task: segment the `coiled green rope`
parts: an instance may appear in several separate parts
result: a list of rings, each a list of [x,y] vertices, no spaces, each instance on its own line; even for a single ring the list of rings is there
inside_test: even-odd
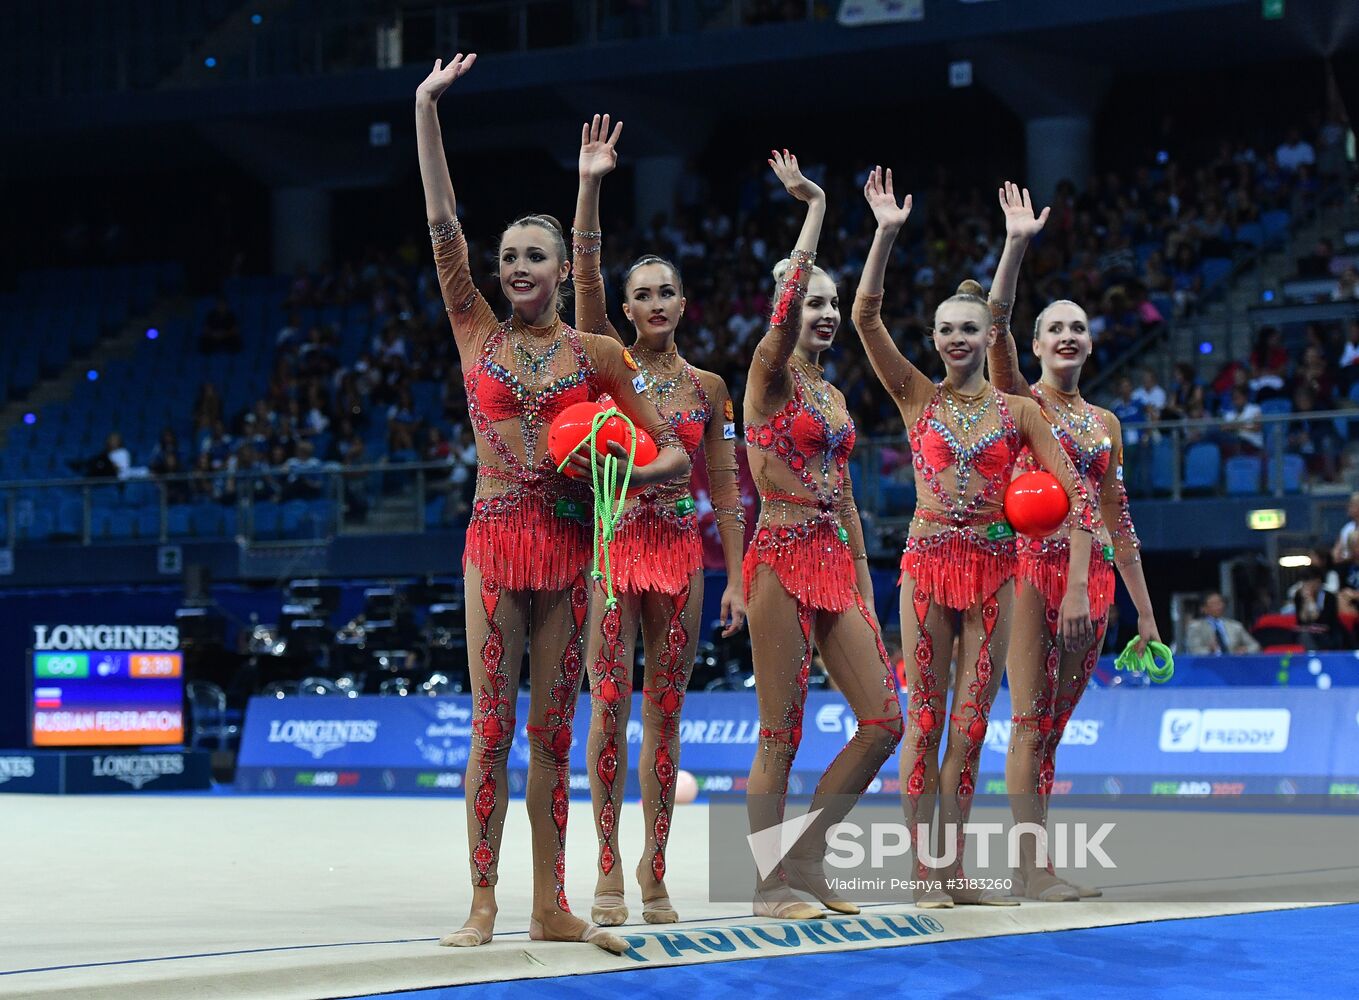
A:
[[[606,608],[617,604],[612,582],[610,551],[615,529],[621,522],[626,504],[628,486],[635,463],[637,436],[635,423],[617,407],[610,407],[593,416],[590,432],[577,448],[588,446],[588,454],[596,451],[596,436],[606,421],[617,415],[626,425],[631,433],[629,454],[625,464],[607,450],[603,453],[603,462],[592,461],[592,486],[594,493],[594,511],[592,517],[594,537],[591,577],[597,581],[604,580],[607,597]],[[570,461],[570,455],[558,466],[558,472],[563,472]],[[619,465],[624,465],[619,487]],[[602,573],[600,567],[601,550],[604,567]]]
[[[1135,651],[1139,638],[1133,638],[1115,660],[1115,669],[1133,672],[1145,673],[1153,683],[1164,683],[1170,680],[1174,672],[1174,659],[1172,651],[1165,644],[1155,641],[1148,643],[1141,655]]]

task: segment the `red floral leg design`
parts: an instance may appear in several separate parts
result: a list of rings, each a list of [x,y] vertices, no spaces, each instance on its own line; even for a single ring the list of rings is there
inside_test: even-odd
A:
[[[991,638],[997,623],[999,605],[994,592],[983,601],[982,608],[983,640],[980,646],[974,674],[967,686],[966,699],[949,715],[956,730],[963,739],[963,760],[955,797],[957,816],[955,835],[957,851],[957,863],[961,865],[964,836],[964,825],[969,814],[975,789],[976,769],[986,734],[992,696],[989,690],[994,671],[990,653]]]
[[[1054,738],[1054,706],[1058,694],[1060,653],[1060,613],[1058,607],[1045,607],[1045,619],[1047,648],[1043,669],[1043,689],[1035,708],[1034,728],[1037,732],[1039,761],[1036,790],[1041,818],[1040,823],[1043,829],[1047,829],[1048,805],[1054,781],[1054,759],[1056,742],[1060,741],[1060,733]],[[1050,858],[1045,866],[1049,874],[1054,873]],[[1018,725],[1023,717],[1016,717],[1015,721]]]
[[[858,609],[863,619],[870,627],[884,672],[883,683],[885,693],[882,706],[884,711],[892,710],[890,714],[881,718],[864,718],[858,720],[859,725],[872,725],[882,727],[899,741],[903,737],[905,721],[899,710],[900,703],[896,688],[896,680],[891,665],[891,659],[883,642],[881,633],[872,616],[862,595],[856,591],[855,597]]]
[[[1058,694],[1060,651],[1059,633],[1060,615],[1058,608],[1048,607],[1044,613],[1048,634],[1048,646],[1044,664],[1044,691],[1042,705],[1036,706],[1037,724],[1042,740],[1042,756],[1039,767],[1037,792],[1045,799],[1051,794],[1054,777],[1053,756],[1056,749],[1051,737],[1054,727],[1054,705]]]
[[[678,761],[677,757],[680,714],[693,663],[686,662],[685,652],[689,643],[689,635],[683,623],[683,615],[689,601],[690,589],[687,583],[683,590],[675,596],[664,646],[659,656],[652,687],[644,688],[644,697],[661,712],[661,726],[657,738],[653,770],[660,789],[659,808],[653,825],[651,871],[657,882],[663,882],[666,874],[665,854],[673,808]]]
[[[820,777],[808,808],[809,821],[783,862],[790,887],[813,894],[822,904],[841,913],[857,913],[857,908],[840,894],[835,880],[827,878],[824,868],[829,832],[843,822],[900,744],[904,724],[896,680],[873,617],[861,597],[854,607],[838,613],[824,612],[816,616],[815,641],[828,674],[856,720],[855,730]]]
[[[1108,616],[1095,621],[1095,638],[1074,674],[1064,683],[1057,668],[1052,671],[1049,681],[1053,695],[1051,713],[1047,721],[1040,774],[1040,805],[1042,813],[1042,826],[1046,829],[1055,774],[1055,756],[1067,726],[1097,664],[1099,652],[1103,645]],[[1048,618],[1053,637],[1053,657],[1057,657],[1057,610],[1049,609]],[[1048,874],[1055,876],[1055,870],[1050,856],[1045,866]]]
[[[599,863],[601,871],[606,875],[612,872],[617,860],[614,846],[617,818],[614,802],[614,789],[618,774],[619,709],[631,696],[631,664],[624,662],[625,644],[621,636],[622,604],[615,604],[606,609],[600,624],[602,643],[599,655],[591,666],[592,694],[599,708],[604,741],[594,769],[607,796],[598,819],[600,844]]]
[[[1014,821],[1017,826],[1046,829],[1045,795],[1051,784],[1051,771],[1043,772],[1060,664],[1058,610],[1047,603],[1038,587],[1018,587],[1014,603],[1013,631],[1010,637],[1007,670],[1013,708],[1011,732],[1005,767],[1005,782]],[[1041,898],[1050,881],[1033,878],[1040,840],[1027,835],[1020,838],[1017,872],[1027,884],[1026,889]]]
[[[760,720],[759,741],[751,762],[746,801],[751,832],[770,830],[784,821],[790,776],[802,734],[817,611],[787,592],[769,570],[756,576],[747,593]],[[788,874],[781,863],[757,881],[758,891],[792,902],[792,897],[786,897]]]
[[[902,783],[908,805],[907,818],[913,845],[919,845],[919,829],[933,818],[921,815],[921,799],[930,783],[931,763],[937,764],[937,753],[942,731],[940,723],[944,710],[944,696],[933,668],[934,642],[927,625],[927,618],[931,603],[930,591],[917,584],[912,595],[912,606],[917,623],[917,638],[914,655],[917,676],[908,693],[907,719],[909,732],[915,735],[910,751],[903,745],[902,772],[906,772],[906,753],[915,754],[910,769]],[[917,876],[921,881],[928,878],[929,869],[919,858],[917,850]]]
[[[1045,802],[1044,812],[1046,817],[1046,800],[1050,797],[1055,773],[1055,755],[1067,725],[1085,689],[1097,663],[1107,624],[1107,617],[1095,621],[1095,640],[1087,651],[1076,674],[1064,685],[1054,672],[1054,707],[1041,772],[1044,779],[1042,790]]]
[[[483,579],[480,594],[488,625],[488,633],[481,650],[482,663],[487,673],[487,683],[476,695],[473,725],[474,749],[480,760],[476,787],[473,793],[474,812],[480,827],[479,839],[472,852],[473,884],[479,887],[493,886],[497,879],[497,848],[490,842],[489,825],[501,792],[494,777],[497,763],[505,758],[515,730],[515,704],[504,662],[504,640],[494,617],[500,597],[500,585]]]
[[[779,819],[782,819],[787,792],[788,780],[794,758],[801,739],[805,701],[808,692],[810,669],[812,657],[812,607],[798,601],[797,609],[798,621],[803,640],[803,655],[797,678],[797,689],[780,728],[761,726],[760,737],[762,741],[766,740],[785,743],[789,749],[782,779],[778,811]]]
[[[571,912],[565,893],[565,841],[569,807],[569,762],[576,698],[579,693],[583,660],[581,640],[588,611],[588,591],[585,574],[580,574],[573,583],[570,597],[572,626],[568,635],[562,662],[552,687],[551,707],[547,709],[543,726],[526,726],[531,739],[537,740],[541,751],[551,760],[555,770],[555,782],[552,789],[551,814],[558,838],[554,867],[557,906],[564,912]]]
[[[858,727],[880,727],[890,735],[893,750],[904,735],[905,720],[902,715],[890,658],[874,620],[861,594],[856,591],[855,596],[857,607],[864,621],[871,630],[884,674],[883,681],[885,692],[881,706],[884,716],[875,718],[857,718]],[[866,791],[877,773],[868,775],[859,791],[860,796]],[[848,744],[841,752],[850,749]]]

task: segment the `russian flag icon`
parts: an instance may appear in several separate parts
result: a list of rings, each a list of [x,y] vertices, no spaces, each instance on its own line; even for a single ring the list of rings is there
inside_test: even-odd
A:
[[[62,704],[62,692],[60,687],[40,687],[35,689],[35,707],[41,709],[51,709],[60,708]]]

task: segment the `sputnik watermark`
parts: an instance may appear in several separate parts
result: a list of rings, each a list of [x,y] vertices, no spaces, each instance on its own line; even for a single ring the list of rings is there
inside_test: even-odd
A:
[[[931,868],[948,868],[958,863],[967,844],[975,845],[977,864],[983,870],[991,864],[994,837],[1004,837],[1006,865],[1015,870],[1033,864],[1044,868],[1050,863],[1060,867],[1116,869],[1117,865],[1103,848],[1103,841],[1117,828],[1114,822],[1102,823],[1092,831],[1090,823],[1053,823],[1051,833],[1035,824],[966,823],[959,838],[957,824],[944,825],[941,849],[937,850],[929,823],[917,826],[914,848],[917,862]],[[866,827],[844,820],[827,831],[825,864],[840,869],[859,869],[867,862],[871,869],[881,869],[888,861],[909,855],[912,848],[911,828],[904,823],[873,822]],[[747,836],[761,878],[765,878],[778,867],[819,813],[819,809]],[[1032,850],[1023,852],[1025,837]]]
[[[779,865],[791,850],[806,829],[816,820],[823,810],[815,809],[806,814],[792,818],[769,828],[750,834],[747,839],[761,879],[767,878]]]

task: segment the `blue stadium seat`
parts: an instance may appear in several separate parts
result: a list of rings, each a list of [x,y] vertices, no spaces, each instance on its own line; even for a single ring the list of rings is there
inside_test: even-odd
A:
[[[1168,494],[1174,491],[1174,465],[1175,461],[1174,448],[1171,441],[1163,439],[1151,443],[1151,488],[1154,493]]]
[[[281,509],[279,504],[271,502],[256,502],[251,509],[253,533],[254,538],[278,538],[282,527]]]
[[[1306,469],[1304,459],[1298,455],[1289,453],[1282,456],[1283,491],[1287,494],[1295,494],[1301,492]],[[1277,489],[1278,479],[1278,473],[1275,461],[1272,457],[1266,459],[1267,481],[1267,488],[1272,493]]]
[[[79,537],[83,535],[84,515],[84,501],[78,497],[61,499],[57,505],[56,511],[55,532],[59,535],[71,537]]]
[[[1260,221],[1267,242],[1271,245],[1281,245],[1286,241],[1291,223],[1291,216],[1288,211],[1279,209],[1266,212],[1262,214]]]
[[[160,539],[161,517],[159,507],[143,507],[136,512],[136,533],[139,538],[151,540]]]
[[[201,537],[221,537],[224,532],[224,511],[220,506],[210,503],[194,505],[190,516],[190,520],[194,535]]]
[[[442,526],[447,500],[446,495],[440,494],[427,502],[425,506],[425,528],[438,528]]]
[[[303,529],[304,523],[307,513],[307,502],[302,500],[293,500],[282,504],[281,535],[285,538],[296,538],[303,537],[307,534]]]
[[[140,508],[158,504],[160,495],[158,486],[153,481],[145,480],[135,480],[124,483],[122,492],[121,505],[128,507]]]
[[[1258,223],[1243,223],[1237,227],[1234,236],[1237,243],[1257,248],[1263,245],[1265,241],[1265,232],[1263,226]]]
[[[442,413],[441,385],[433,382],[417,382],[412,385],[412,397],[416,414],[427,421],[437,422]]]
[[[31,511],[27,518],[16,518],[18,529],[18,536],[21,540],[32,541],[46,541],[53,533],[54,519],[50,510],[43,508],[38,508]]]
[[[1248,456],[1235,456],[1226,460],[1224,465],[1225,487],[1228,495],[1236,496],[1257,494],[1260,490],[1261,470],[1260,460],[1256,457]]]
[[[192,525],[191,516],[193,508],[187,505],[177,504],[169,507],[167,513],[167,532],[170,537],[183,537],[192,534]]]
[[[1204,258],[1199,269],[1203,279],[1203,288],[1205,292],[1210,291],[1227,280],[1233,269],[1233,261],[1228,258]]]
[[[882,516],[903,516],[912,510],[916,503],[916,492],[913,483],[885,479],[880,482],[880,512]]]
[[[116,509],[110,512],[108,522],[108,537],[118,540],[131,539],[136,535],[137,512],[127,509]]]
[[[317,538],[326,538],[332,533],[336,515],[336,506],[334,502],[329,500],[318,500],[307,502],[307,519],[311,526],[309,536]]]
[[[97,540],[106,539],[112,534],[111,519],[115,508],[102,506],[92,506],[90,513],[90,537]]]
[[[98,485],[90,487],[89,492],[92,505],[102,508],[112,508],[118,506],[121,500],[121,487],[115,483],[110,483],[106,485]]]
[[[1185,454],[1185,468],[1183,486],[1185,492],[1216,492],[1221,471],[1221,453],[1218,445],[1208,442],[1199,442],[1189,447]]]

